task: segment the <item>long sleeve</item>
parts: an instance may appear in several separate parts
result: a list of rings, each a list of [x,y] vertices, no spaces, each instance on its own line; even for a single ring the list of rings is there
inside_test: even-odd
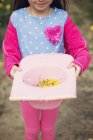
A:
[[[18,65],[21,59],[21,54],[19,48],[18,40],[16,30],[11,21],[12,20],[10,20],[7,28],[3,42],[2,50],[4,58],[4,65],[6,72],[9,77],[11,77],[10,72],[11,69],[13,65]]]
[[[69,16],[68,17],[68,18],[65,25],[64,34],[64,41],[65,49],[66,53],[72,55],[74,58],[74,63],[80,66],[81,68],[81,73],[87,69],[91,60],[90,54],[89,54],[87,46],[88,45],[86,41],[83,37],[77,26],[75,25]]]

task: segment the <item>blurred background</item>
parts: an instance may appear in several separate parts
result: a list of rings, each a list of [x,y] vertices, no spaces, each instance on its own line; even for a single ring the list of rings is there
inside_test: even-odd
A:
[[[93,140],[93,61],[90,65],[89,69],[84,73],[77,80],[77,99],[72,99],[64,101],[64,102],[61,106],[59,116],[57,123],[56,140]],[[3,59],[1,51],[2,43],[7,26],[9,18],[11,14],[13,5],[13,0],[0,0],[0,140],[23,140],[24,134],[24,129],[23,120],[20,112],[19,103],[17,102],[11,102],[9,101],[9,97],[11,89],[12,84],[12,80],[7,77],[4,70],[3,63]],[[88,45],[90,53],[93,59],[93,0],[67,0],[68,4],[68,11],[71,17],[80,29],[82,33],[88,42],[90,44]]]

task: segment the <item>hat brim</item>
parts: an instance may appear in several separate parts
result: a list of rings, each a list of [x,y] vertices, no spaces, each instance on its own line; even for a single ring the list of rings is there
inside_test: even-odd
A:
[[[65,54],[36,54],[34,55],[30,55],[26,57],[21,60],[20,65],[22,69],[22,71],[18,72],[16,72],[14,78],[12,87],[11,92],[9,99],[13,101],[21,100],[32,101],[30,100],[35,101],[39,100],[40,101],[44,100],[45,101],[52,100],[67,99],[72,98],[76,98],[76,83],[75,70],[73,67],[68,69],[67,67],[69,63],[70,63],[73,61],[73,57],[69,55]],[[67,76],[63,83],[62,81],[59,85],[47,88],[43,88],[37,87],[32,86],[23,82],[23,78],[25,74],[26,73],[30,70],[37,68],[38,70],[38,67],[55,67],[60,69],[61,71],[62,69],[62,74],[64,74],[64,72]]]

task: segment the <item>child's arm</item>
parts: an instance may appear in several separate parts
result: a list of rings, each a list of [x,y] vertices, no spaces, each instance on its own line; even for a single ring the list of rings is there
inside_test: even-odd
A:
[[[72,55],[74,58],[73,64],[74,62],[74,64],[79,66],[81,69],[81,73],[88,68],[90,61],[91,60],[90,55],[88,51],[87,44],[86,40],[85,40],[77,27],[73,22],[69,16],[68,17],[68,18],[65,25],[64,36],[64,41],[65,49],[66,53]]]
[[[12,78],[10,72],[13,66],[15,65],[19,66],[19,63],[22,57],[21,58],[21,54],[19,48],[18,40],[16,30],[11,21],[12,20],[10,20],[6,31],[4,41],[3,39],[3,44],[2,48],[4,59],[4,65],[7,75]]]

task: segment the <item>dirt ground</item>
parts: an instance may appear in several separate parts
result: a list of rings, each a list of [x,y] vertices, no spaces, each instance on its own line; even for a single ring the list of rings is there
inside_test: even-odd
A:
[[[70,99],[63,102],[60,109],[59,118],[57,122],[56,133],[56,140],[93,140],[93,63],[91,63],[89,70],[88,70],[77,79],[77,99]],[[11,89],[12,81],[7,77],[6,76],[4,70],[2,69],[4,68],[0,69],[0,140],[23,140],[24,136],[24,129],[23,120],[20,112],[19,103],[17,102],[11,102],[9,101],[9,97]],[[93,51],[91,51],[91,55],[93,56]]]

